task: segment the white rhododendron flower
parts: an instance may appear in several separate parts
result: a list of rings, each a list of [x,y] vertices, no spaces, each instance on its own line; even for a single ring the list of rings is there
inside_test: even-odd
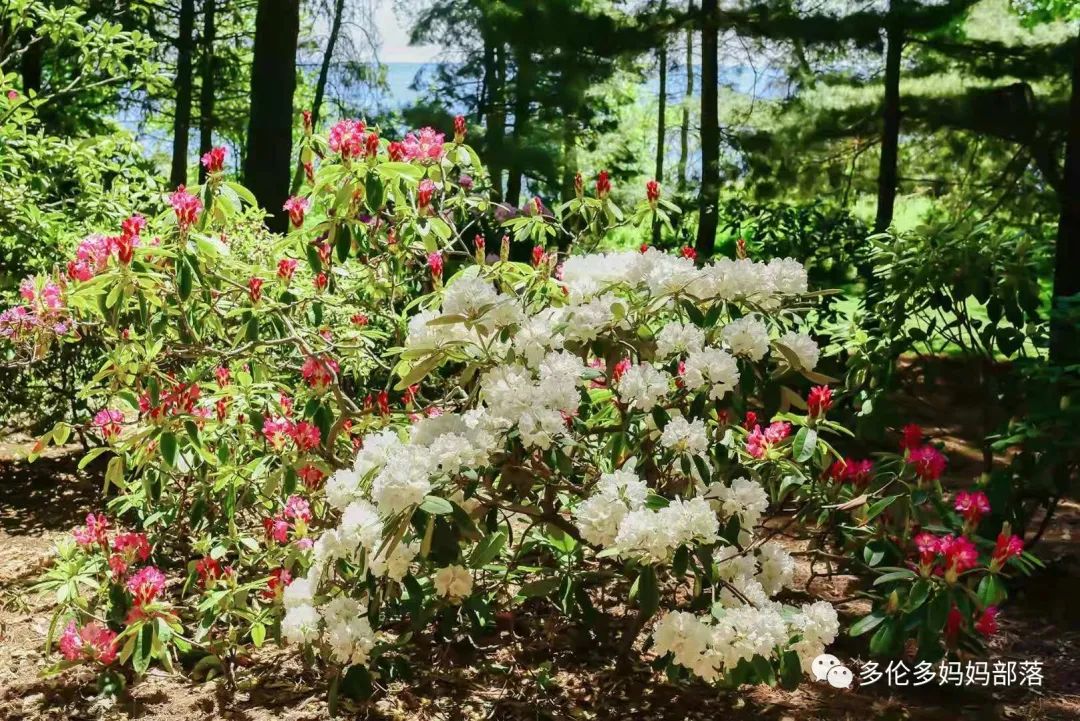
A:
[[[435,590],[439,596],[458,601],[469,596],[472,592],[473,580],[471,573],[465,567],[458,565],[451,565],[440,569],[435,573],[433,581]]]
[[[281,622],[281,633],[286,640],[292,643],[302,644],[314,642],[319,636],[320,617],[318,611],[311,605],[305,603],[288,608]]]
[[[692,324],[675,321],[665,325],[657,335],[656,339],[657,343],[656,357],[662,360],[674,355],[701,350],[705,340],[705,335],[703,330]]]
[[[720,399],[736,388],[740,377],[736,359],[722,349],[708,347],[691,351],[683,364],[681,378],[686,388],[692,392],[708,386],[710,399]]]
[[[777,342],[792,351],[798,359],[800,365],[803,370],[812,371],[816,366],[820,356],[820,350],[816,342],[809,336],[804,333],[788,332],[778,337]]]
[[[769,352],[770,344],[768,330],[765,324],[754,315],[748,315],[731,322],[725,326],[722,332],[723,340],[733,355],[746,357],[753,361],[759,361]]]
[[[619,396],[628,406],[647,412],[652,410],[668,393],[670,385],[670,376],[664,371],[658,369],[648,362],[645,362],[632,366],[624,372],[617,385]]]
[[[704,454],[708,447],[708,440],[704,422],[701,418],[690,422],[680,415],[669,421],[663,431],[660,441],[663,446],[671,449],[679,454],[686,454],[691,456]]]

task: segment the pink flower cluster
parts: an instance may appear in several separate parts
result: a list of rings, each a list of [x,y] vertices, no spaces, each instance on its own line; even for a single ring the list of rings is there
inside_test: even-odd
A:
[[[850,483],[859,488],[865,487],[872,478],[874,469],[872,461],[865,459],[855,459],[850,457],[833,462],[827,473],[828,478],[837,483]]]
[[[267,536],[277,543],[287,543],[291,531],[297,538],[299,544],[306,547],[310,545],[310,539],[305,538],[307,525],[312,517],[309,501],[299,496],[293,495],[287,499],[284,510],[272,517],[263,518],[263,523]]]
[[[153,398],[147,393],[142,394],[139,399],[140,412],[149,416],[151,420],[157,421],[166,416],[192,414],[196,411],[195,406],[201,396],[201,390],[198,384],[175,383],[173,387],[160,394],[157,405],[153,405]]]
[[[133,532],[122,532],[116,536],[112,543],[113,552],[109,559],[110,569],[116,577],[121,577],[127,572],[128,568],[138,562],[145,562],[149,557],[151,550],[146,534]]]
[[[308,356],[303,365],[301,371],[303,379],[315,390],[319,392],[325,391],[334,381],[339,371],[339,365],[334,359],[328,356],[313,356]]]
[[[203,209],[202,201],[196,196],[187,191],[185,185],[180,185],[169,197],[169,202],[174,212],[178,225],[182,232],[187,230],[196,222],[198,215]]]
[[[89,280],[106,269],[110,257],[114,255],[121,264],[126,265],[132,261],[134,249],[141,244],[141,236],[147,225],[146,219],[138,214],[129,217],[122,222],[120,235],[116,236],[91,235],[81,241],[76,251],[76,257],[67,264],[67,274],[71,279],[84,282]]]
[[[912,466],[919,479],[924,482],[938,480],[942,475],[947,464],[947,459],[937,448],[929,444],[924,444],[922,430],[917,425],[909,424],[903,428],[901,446],[906,452],[905,458],[908,464]]]
[[[215,147],[201,156],[201,164],[206,168],[207,172],[212,174],[222,172],[227,155],[227,149],[224,147]]]
[[[308,198],[297,196],[290,196],[283,205],[283,210],[287,211],[293,227],[298,228],[302,226],[304,221],[306,211],[310,208],[311,202]]]
[[[345,159],[363,156],[368,146],[367,139],[365,135],[366,125],[362,120],[348,119],[342,119],[332,126],[329,132],[328,141],[331,150],[341,154]]]
[[[749,434],[746,441],[746,450],[752,457],[760,459],[765,457],[768,452],[773,446],[787,438],[791,432],[791,423],[782,421],[774,421],[763,431],[760,425],[755,425]]]
[[[59,640],[59,648],[61,653],[66,660],[71,662],[86,661],[95,661],[108,666],[115,661],[119,650],[116,640],[117,634],[100,623],[95,621],[86,624],[80,628],[72,619],[67,625]]]
[[[401,143],[402,159],[407,161],[430,162],[437,161],[442,158],[445,152],[444,147],[445,137],[443,133],[438,132],[429,126],[407,134]]]
[[[264,420],[263,433],[268,443],[276,450],[282,451],[290,439],[294,443],[299,451],[306,452],[318,447],[321,441],[321,433],[318,427],[306,421],[294,422],[286,417],[274,416]]]
[[[119,435],[121,429],[120,424],[123,420],[122,414],[119,410],[105,408],[98,412],[93,419],[93,425],[107,442]]]
[[[20,283],[20,294],[26,304],[12,307],[0,313],[0,337],[17,343],[31,341],[42,337],[61,336],[67,334],[72,328],[63,295],[63,288],[51,280],[27,278]]]
[[[951,583],[955,582],[958,575],[973,568],[978,564],[979,554],[973,542],[965,536],[936,536],[926,531],[915,536],[914,541],[919,560],[919,570],[925,575],[932,573],[940,575],[944,574],[947,581]]]
[[[967,491],[961,491],[956,494],[954,507],[963,517],[967,526],[973,528],[978,525],[982,517],[991,510],[988,498],[985,493],[978,491],[971,492]]]

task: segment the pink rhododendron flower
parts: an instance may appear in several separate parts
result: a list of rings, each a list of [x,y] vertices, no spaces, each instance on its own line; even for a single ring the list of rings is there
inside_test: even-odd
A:
[[[697,257],[697,252],[694,248],[689,246],[685,246],[680,250],[679,254],[681,257],[696,261]]]
[[[157,599],[164,589],[166,580],[165,576],[155,566],[145,566],[130,577],[127,583],[128,590],[133,594],[136,606],[143,606],[152,602]]]
[[[403,160],[406,152],[405,149],[404,144],[398,141],[389,142],[387,149],[390,160],[395,162]]]
[[[290,437],[292,432],[292,423],[286,419],[278,417],[273,417],[264,419],[263,429],[263,433],[269,444],[277,450],[281,450],[284,446]]]
[[[433,252],[428,254],[426,263],[431,273],[432,278],[437,281],[442,279],[444,268],[444,260],[441,252]]]
[[[298,196],[290,196],[283,205],[283,210],[287,211],[292,225],[296,228],[302,227],[306,211],[310,208],[310,199]]]
[[[425,162],[436,161],[442,158],[444,154],[444,135],[429,126],[407,134],[402,142],[403,156],[405,160]]]
[[[304,451],[309,451],[319,446],[321,438],[321,434],[318,427],[306,421],[302,421],[295,424],[292,430],[292,437],[299,450]]]
[[[311,464],[307,464],[297,470],[297,475],[307,488],[314,490],[318,489],[326,477],[326,473],[319,468]]]
[[[91,513],[86,516],[85,522],[85,526],[74,529],[73,534],[76,541],[80,546],[107,545],[107,531],[109,527],[109,522],[107,518],[104,514],[97,514]]]
[[[419,211],[423,211],[428,208],[436,189],[435,183],[430,178],[426,178],[419,183],[417,194],[417,203]]]
[[[454,119],[454,142],[459,144],[463,142],[465,138],[467,130],[465,117],[461,115],[457,115]]]
[[[324,272],[320,272],[314,277],[313,284],[317,292],[321,292],[327,288],[329,281],[327,274]]]
[[[532,250],[531,255],[532,265],[535,267],[539,267],[544,261],[546,253],[544,247],[540,245],[536,245]]]
[[[598,175],[596,182],[596,195],[598,199],[605,199],[611,190],[610,176],[607,170],[602,170]]]
[[[262,288],[264,282],[261,278],[255,277],[251,277],[248,281],[248,287],[249,297],[252,304],[256,304],[260,301]]]
[[[201,163],[208,173],[218,173],[222,172],[224,168],[224,164],[227,154],[227,149],[222,146],[220,147],[214,147],[201,156]]]
[[[823,416],[832,406],[832,394],[831,389],[827,386],[815,386],[809,393],[807,399],[808,412],[811,417],[816,417]]]
[[[204,589],[214,581],[222,576],[222,570],[218,561],[209,556],[206,556],[196,562],[195,567],[199,585]]]
[[[113,542],[113,550],[123,556],[128,563],[145,562],[149,557],[151,550],[147,535],[143,533],[133,532],[124,532],[117,535]]]
[[[646,188],[646,196],[647,200],[654,209],[661,195],[661,188],[659,183],[654,179],[647,181]]]
[[[334,380],[339,370],[339,365],[334,359],[327,356],[309,356],[305,361],[302,367],[302,377],[312,388],[320,392],[325,390]]]
[[[747,438],[747,453],[756,458],[763,458],[771,447],[787,438],[790,434],[792,424],[776,420],[763,431],[759,425],[755,425]]]
[[[1007,535],[1002,533],[998,535],[992,557],[991,566],[991,570],[996,571],[1000,570],[1010,558],[1017,557],[1023,553],[1024,545],[1022,538],[1015,535]]]
[[[938,544],[939,553],[945,555],[945,577],[947,582],[955,582],[958,575],[976,566],[978,562],[978,552],[974,544],[965,536],[947,536],[939,539]]]
[[[93,417],[93,424],[98,430],[107,442],[121,433],[120,423],[124,420],[121,411],[113,409],[102,409]]]
[[[923,436],[922,428],[915,424],[908,424],[903,427],[902,432],[902,437],[900,443],[900,447],[905,450],[911,450],[921,445]]]
[[[914,541],[916,548],[920,558],[920,564],[927,573],[932,568],[939,554],[939,538],[931,533],[925,532],[921,532],[915,536]]]
[[[274,601],[280,600],[285,587],[292,581],[292,577],[288,570],[284,568],[277,568],[272,571],[268,580],[266,589],[261,592],[263,600]]]
[[[924,481],[937,481],[943,473],[947,463],[946,457],[932,445],[923,445],[910,450],[907,459],[908,463],[912,465],[920,479]]]
[[[291,281],[298,264],[297,260],[289,258],[285,258],[280,260],[279,261],[277,267],[277,276],[287,282]]]
[[[833,462],[826,475],[833,481],[840,483],[849,482],[860,488],[865,486],[871,479],[873,475],[873,464],[870,460],[864,459],[858,460],[851,457]]]
[[[178,225],[181,231],[185,231],[195,223],[198,215],[203,208],[202,201],[196,196],[189,193],[184,185],[180,185],[169,197],[169,202],[174,211]]]
[[[64,658],[68,661],[96,661],[104,665],[110,665],[117,658],[118,650],[116,642],[117,634],[100,623],[95,621],[89,623],[80,628],[73,619],[67,625],[59,640],[59,649]]]
[[[616,363],[612,370],[609,386],[613,386],[618,383],[623,376],[632,366],[631,361],[627,358],[623,358]]]
[[[276,517],[263,519],[263,525],[268,537],[278,543],[286,543],[288,539],[288,533],[291,525],[281,515]]]
[[[219,387],[224,387],[229,384],[231,377],[231,373],[228,367],[224,366],[220,366],[215,369],[215,373],[216,381]]]
[[[948,613],[944,630],[947,639],[950,644],[954,644],[964,624],[964,616],[954,604]]]
[[[339,152],[345,159],[360,156],[364,148],[363,134],[366,128],[364,121],[349,119],[343,119],[331,127],[328,138],[329,145],[332,151]]]
[[[287,499],[284,511],[285,517],[292,520],[300,520],[308,523],[312,517],[309,502],[301,496],[293,495]]]
[[[974,625],[975,630],[985,637],[990,637],[996,634],[998,630],[998,625],[996,620],[998,613],[998,608],[994,606],[990,606],[985,609],[980,617]]]
[[[985,493],[978,491],[973,492],[961,491],[956,494],[955,501],[955,508],[964,518],[966,523],[973,527],[977,526],[982,517],[991,510],[988,498]]]

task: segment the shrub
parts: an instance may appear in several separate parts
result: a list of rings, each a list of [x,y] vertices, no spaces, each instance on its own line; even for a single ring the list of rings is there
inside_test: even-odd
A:
[[[650,618],[663,611],[650,639],[673,677],[690,674],[730,685],[778,680],[792,685],[838,632],[836,613],[827,602],[788,608],[770,598],[792,581],[793,561],[783,548],[758,533],[777,478],[812,479],[811,460],[829,453],[817,430],[839,430],[824,417],[832,398],[824,388],[814,391],[807,414],[761,412],[773,422],[742,427],[736,419],[779,389],[775,376],[813,374],[819,351],[813,340],[790,329],[806,291],[806,273],[791,259],[763,263],[723,259],[698,268],[691,259],[647,251],[571,256],[560,264],[540,250],[531,266],[503,260],[464,267],[441,289],[421,300],[396,365],[400,385],[433,389],[419,419],[366,434],[354,462],[328,479],[327,502],[340,514],[338,525],[318,536],[307,572],[285,588],[282,634],[287,641],[315,648],[330,666],[336,688],[367,689],[372,671],[391,673],[410,637],[434,624],[445,633],[462,624],[478,630],[492,625],[499,610],[538,597],[548,598],[573,618],[596,620],[600,589],[627,594],[638,613],[623,642],[626,652]]]

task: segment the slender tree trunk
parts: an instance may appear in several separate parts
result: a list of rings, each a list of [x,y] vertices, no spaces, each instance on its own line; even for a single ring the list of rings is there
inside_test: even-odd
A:
[[[193,67],[193,38],[195,15],[195,0],[181,0],[177,41],[177,66],[175,111],[173,129],[173,140],[170,182],[173,187],[187,183],[188,145],[191,119]]]
[[[216,0],[204,0],[203,6],[204,22],[201,43],[201,81],[199,107],[200,111],[199,130],[199,153],[200,157],[209,151],[213,146],[214,108],[215,100],[215,67],[214,56]],[[199,169],[200,184],[206,181],[207,169],[200,164]]]
[[[329,36],[321,64],[311,111],[312,117],[312,126],[316,128],[319,120],[330,68],[332,63],[335,48],[340,32],[345,4],[345,0],[336,0]],[[303,162],[298,160],[289,191],[294,194],[298,191],[303,180]]]
[[[876,217],[874,228],[875,232],[885,232],[892,223],[897,189],[897,171],[899,134],[901,118],[900,95],[900,78],[903,41],[903,29],[895,18],[890,17],[886,33],[887,45],[886,49],[885,92],[883,115],[883,130],[878,179],[878,193]]]
[[[299,0],[259,0],[256,14],[252,69],[250,111],[244,179],[262,208],[272,214],[267,226],[273,231],[284,232],[287,228],[287,216],[282,207],[289,194],[293,108],[293,98],[296,82],[296,56],[299,31]]]
[[[529,121],[529,94],[531,90],[532,59],[528,48],[521,48],[517,55],[515,85],[513,138],[513,146],[506,189],[505,202],[512,207],[517,207],[520,203],[520,197],[522,188],[523,160],[523,148]]]
[[[694,32],[693,28],[688,28],[686,32],[686,86],[680,131],[680,153],[678,165],[678,190],[684,193],[687,187],[687,176],[686,171],[689,153],[690,106],[693,98],[694,84],[694,65],[693,42]],[[688,12],[693,14],[693,5],[691,1]]]
[[[1057,238],[1053,290],[1053,308],[1060,308],[1062,299],[1080,294],[1080,37],[1075,45],[1064,170],[1060,195],[1061,207]],[[1078,322],[1060,318],[1051,322],[1050,356],[1051,361],[1058,364],[1071,364],[1080,362],[1080,330]]]
[[[702,176],[699,205],[699,226],[695,249],[701,260],[707,260],[714,252],[718,220],[719,187],[720,183],[719,168],[718,69],[718,0],[702,0],[702,38],[701,42],[702,62],[701,118]]]
[[[665,148],[667,96],[667,66],[668,62],[667,49],[667,37],[663,36],[658,53],[659,75],[657,146],[655,164],[655,179],[662,184],[663,180]],[[652,241],[654,245],[659,244],[661,232],[661,225],[658,221],[654,221],[652,229]],[[661,14],[666,10],[666,0],[661,0],[659,10]]]
[[[20,70],[23,92],[27,94],[31,92],[40,93],[42,85],[43,66],[45,43],[45,37],[36,37],[27,33],[27,44],[22,56],[20,64]]]
[[[503,50],[488,34],[485,39],[484,61],[485,83],[485,144],[492,189],[496,202],[502,198],[502,148],[505,129],[505,104],[504,94],[505,72],[505,56]]]

